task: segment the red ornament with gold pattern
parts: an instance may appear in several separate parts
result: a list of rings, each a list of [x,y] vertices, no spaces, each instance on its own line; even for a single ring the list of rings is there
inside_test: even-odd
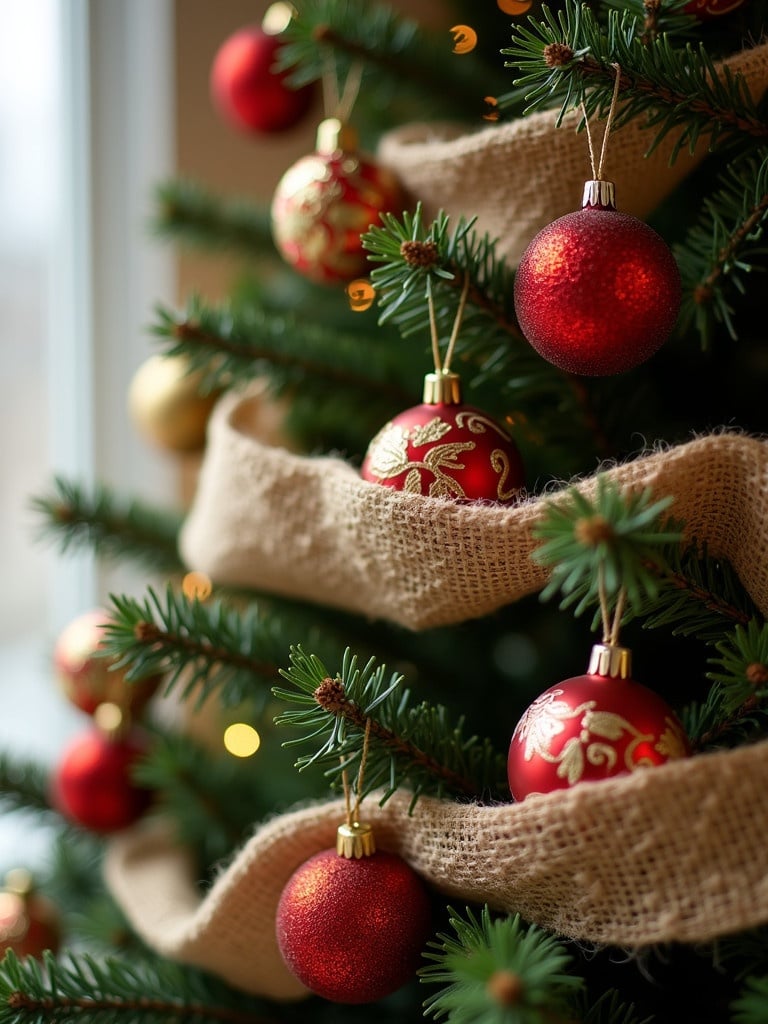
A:
[[[356,822],[339,826],[336,849],[323,850],[297,868],[282,892],[276,915],[276,935],[282,957],[290,970],[311,992],[337,1003],[359,1004],[382,999],[414,978],[431,928],[431,905],[425,886],[410,866],[396,854],[376,850],[372,827]]]
[[[651,357],[667,339],[675,325],[681,302],[681,283],[678,267],[666,242],[641,219],[616,211],[614,184],[605,180],[589,180],[585,186],[582,209],[554,220],[536,235],[523,253],[514,281],[514,303],[521,330],[534,349],[546,360],[569,373],[591,376],[612,375],[628,371]]]
[[[571,787],[582,782],[602,780],[688,756],[691,748],[682,726],[674,712],[660,696],[631,678],[631,652],[625,647],[605,643],[594,645],[587,674],[567,679],[543,692],[528,708],[518,723],[511,740],[508,758],[508,779],[512,796],[518,801],[533,794],[543,794]]]
[[[276,247],[288,264],[313,282],[327,284],[351,281],[367,272],[369,266],[360,236],[378,221],[380,213],[397,211],[404,204],[400,186],[392,173],[358,151],[356,133],[338,118],[329,118],[321,122],[318,131],[316,152],[300,159],[283,175],[274,194],[271,210],[273,236]]]
[[[695,16],[699,21],[707,21],[719,18],[730,13],[743,5],[744,0],[691,0],[683,8],[684,13]]]
[[[406,492],[463,501],[484,500],[507,503],[515,500],[524,484],[524,471],[521,457],[516,445],[508,433],[500,424],[483,412],[462,402],[460,378],[456,373],[444,369],[426,375],[423,404],[408,409],[386,424],[371,441],[361,468],[362,479]]]
[[[11,871],[6,875],[4,888],[0,892],[0,959],[9,949],[19,958],[34,957],[39,959],[44,951],[49,950],[55,953],[59,948],[61,935],[59,915],[53,903],[36,891],[31,874],[27,870],[19,868]]]

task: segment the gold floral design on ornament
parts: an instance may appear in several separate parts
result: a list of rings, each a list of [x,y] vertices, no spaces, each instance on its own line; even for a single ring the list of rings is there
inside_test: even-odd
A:
[[[467,410],[456,415],[456,422],[459,427],[466,427],[471,433],[484,433],[489,429],[493,431],[506,441],[511,441],[510,437],[506,430],[495,421],[475,410]]]
[[[562,689],[544,693],[532,703],[519,723],[515,734],[519,743],[525,743],[524,759],[529,762],[536,756],[557,767],[556,775],[572,786],[581,780],[587,765],[604,766],[609,772],[617,765],[618,753],[614,744],[626,736],[631,737],[623,753],[623,768],[629,772],[654,764],[648,757],[635,758],[635,752],[642,743],[652,743],[654,734],[643,733],[622,716],[614,712],[595,711],[596,701],[587,701],[575,707],[557,698],[563,694]],[[653,748],[663,755],[670,749],[681,750],[676,756],[684,756],[685,748],[680,737],[675,738],[672,733],[674,723],[667,718],[668,728]],[[580,733],[566,741],[558,754],[552,754],[551,749],[553,740],[564,732],[567,723],[580,717]]]
[[[420,470],[425,470],[434,476],[427,493],[432,497],[466,498],[462,485],[445,470],[463,470],[466,466],[458,459],[463,452],[474,450],[474,442],[455,442],[435,444],[451,430],[451,425],[437,417],[424,424],[406,430],[395,424],[387,424],[376,436],[371,445],[371,460],[369,466],[371,473],[381,479],[391,479],[407,472],[403,490],[410,493],[423,493]],[[435,446],[426,452],[422,460],[413,460],[408,453],[408,446],[414,447]]]

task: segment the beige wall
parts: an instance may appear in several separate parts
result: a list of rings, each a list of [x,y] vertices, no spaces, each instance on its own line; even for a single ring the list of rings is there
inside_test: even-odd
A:
[[[322,115],[319,103],[314,117],[311,113],[296,129],[285,134],[260,138],[239,133],[221,120],[211,105],[208,89],[209,70],[219,46],[233,32],[246,25],[260,22],[262,14],[273,0],[176,0],[176,79],[178,103],[177,130],[177,174],[201,182],[217,192],[268,200],[283,172],[297,159],[314,148],[316,126]],[[232,267],[218,257],[185,253],[180,256],[179,281],[181,298],[195,289],[210,297],[221,295],[232,275]],[[425,23],[440,25],[447,16],[440,0],[400,0],[390,5]]]

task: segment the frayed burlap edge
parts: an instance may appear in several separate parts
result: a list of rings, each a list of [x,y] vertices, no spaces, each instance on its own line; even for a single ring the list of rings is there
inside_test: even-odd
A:
[[[550,495],[513,506],[463,504],[399,492],[362,480],[353,468],[338,458],[301,456],[263,444],[249,432],[254,399],[229,395],[217,407],[210,422],[208,444],[196,495],[181,534],[181,555],[189,568],[206,572],[214,581],[300,598],[421,630],[481,617],[544,587],[547,573],[529,557],[536,546],[531,531]],[[604,474],[631,489],[650,487],[655,497],[673,495],[672,515],[685,521],[688,536],[706,544],[712,556],[728,558],[761,612],[768,613],[768,519],[765,514],[768,491],[768,443],[738,433],[710,435],[607,469]],[[577,484],[583,494],[594,492],[595,476]]]
[[[700,756],[598,783],[588,783],[517,804],[482,806],[422,798],[409,818],[407,794],[397,794],[382,808],[368,798],[362,817],[374,824],[379,847],[399,853],[434,888],[460,909],[465,901],[484,903],[583,942],[633,947],[676,941],[696,943],[768,922],[768,886],[764,850],[768,826],[768,743]],[[242,990],[275,999],[298,999],[305,991],[282,963],[275,937],[275,911],[283,887],[294,870],[316,852],[334,845],[336,827],[343,818],[343,802],[335,801],[283,814],[261,827],[202,899],[197,892],[190,857],[155,826],[142,826],[112,840],[104,865],[109,888],[142,938],[163,955],[204,968]]]
[[[547,110],[517,120],[468,133],[465,124],[408,124],[381,137],[377,158],[394,171],[413,200],[421,200],[427,222],[441,209],[455,219],[477,217],[476,229],[497,240],[497,253],[516,265],[529,241],[549,222],[580,207],[584,181],[591,176],[586,135],[576,131],[581,115],[577,112],[566,115],[561,128],[556,126],[557,111]],[[673,131],[650,156],[645,155],[653,138],[642,118],[636,118],[610,135],[604,176],[615,182],[619,210],[645,219],[707,155],[707,139],[700,140],[692,154],[686,147],[670,166],[670,156],[678,135]],[[737,52],[716,66],[721,76],[725,67],[734,75],[742,75],[754,99],[759,100],[768,85],[768,43]],[[595,126],[599,139],[603,126]]]

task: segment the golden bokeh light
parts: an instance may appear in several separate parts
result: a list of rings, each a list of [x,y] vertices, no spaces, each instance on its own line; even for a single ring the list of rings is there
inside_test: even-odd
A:
[[[346,292],[348,297],[351,310],[356,311],[364,311],[370,308],[374,301],[375,297],[375,290],[368,279],[362,278],[351,281],[346,287]]]
[[[211,594],[213,585],[211,579],[204,573],[197,571],[188,572],[183,578],[182,583],[182,589],[184,596],[191,600],[196,599],[203,601],[207,599]]]
[[[227,751],[234,756],[246,759],[256,753],[260,746],[261,742],[260,736],[256,729],[246,723],[239,722],[232,724],[226,728],[223,738],[223,742]]]
[[[532,5],[532,0],[497,0],[497,5],[501,11],[512,16],[524,14],[529,11]]]
[[[491,121],[498,121],[500,116],[497,108],[498,106],[498,100],[492,96],[487,96],[483,98],[487,108],[486,112],[482,116],[484,120]]]
[[[472,51],[477,44],[477,34],[474,29],[467,25],[455,25],[450,30],[454,40],[453,52],[459,54],[464,54]]]

